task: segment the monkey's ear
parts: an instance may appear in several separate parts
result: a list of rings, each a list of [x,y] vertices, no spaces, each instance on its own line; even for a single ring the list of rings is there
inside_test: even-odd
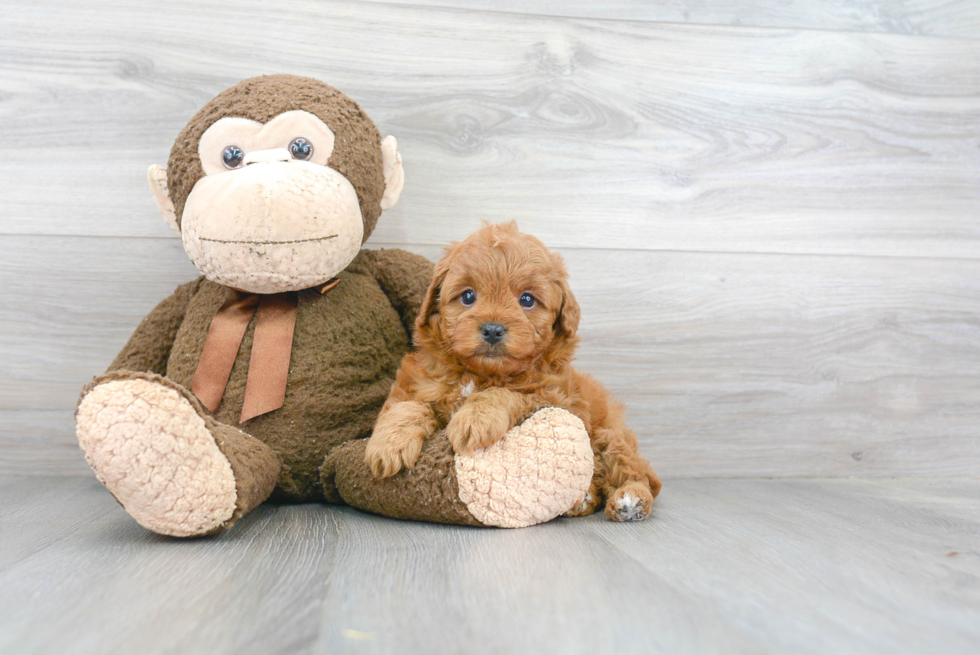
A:
[[[385,184],[385,190],[381,202],[381,210],[388,210],[397,203],[404,184],[404,175],[401,156],[398,150],[396,137],[388,135],[382,142],[383,169]]]
[[[177,221],[174,204],[170,198],[167,185],[167,174],[166,169],[159,165],[151,165],[148,170],[148,180],[150,187],[158,208],[168,226],[179,236],[181,235],[180,228]]]

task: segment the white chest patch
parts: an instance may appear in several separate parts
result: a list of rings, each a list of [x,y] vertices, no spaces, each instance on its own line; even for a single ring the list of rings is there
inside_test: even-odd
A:
[[[471,381],[461,388],[460,395],[462,398],[466,398],[472,394],[475,388],[475,384],[474,381]]]

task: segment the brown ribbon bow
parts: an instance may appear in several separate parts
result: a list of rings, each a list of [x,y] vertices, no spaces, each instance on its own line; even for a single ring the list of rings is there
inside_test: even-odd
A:
[[[211,321],[207,338],[192,384],[192,391],[211,412],[216,412],[220,404],[245,333],[253,315],[257,315],[240,423],[280,408],[284,402],[298,302],[298,292],[260,295],[231,290],[231,295]],[[335,287],[339,281],[332,280],[320,288],[321,295]]]

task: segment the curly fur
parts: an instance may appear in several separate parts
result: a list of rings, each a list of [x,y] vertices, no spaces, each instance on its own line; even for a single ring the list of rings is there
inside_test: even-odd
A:
[[[569,365],[578,342],[579,306],[568,285],[566,268],[559,255],[549,251],[537,238],[519,232],[516,222],[486,225],[463,241],[451,245],[439,262],[416,321],[415,342],[417,350],[405,356],[366,449],[365,457],[376,477],[387,477],[414,465],[424,439],[444,426],[456,453],[468,453],[494,444],[513,426],[538,409],[548,406],[561,407],[580,417],[589,433],[595,456],[595,476],[587,498],[567,514],[575,517],[593,513],[605,499],[605,513],[614,520],[635,520],[646,518],[662,483],[638,451],[636,436],[624,422],[624,409],[599,382]],[[498,343],[487,342],[480,329],[489,322],[503,325],[507,333]],[[466,290],[474,290],[477,300],[467,307],[460,298]],[[522,307],[518,299],[527,292],[536,300],[531,308]]]

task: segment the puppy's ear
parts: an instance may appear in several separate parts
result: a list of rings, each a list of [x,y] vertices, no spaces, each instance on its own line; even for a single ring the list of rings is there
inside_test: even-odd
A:
[[[430,319],[434,314],[438,314],[438,306],[441,289],[449,270],[449,265],[450,255],[446,254],[436,265],[433,280],[430,285],[422,302],[418,315],[415,322],[415,330],[418,335],[429,332],[429,325]]]
[[[580,307],[568,284],[568,274],[563,259],[556,253],[551,253],[552,265],[557,277],[557,284],[560,294],[560,302],[553,329],[556,338],[570,339],[574,337],[578,329],[580,318]]]
[[[558,281],[558,286],[561,293],[561,303],[559,308],[554,326],[554,330],[556,337],[560,337],[568,339],[574,337],[577,331],[580,320],[580,307],[569,287],[566,276],[562,275]]]

